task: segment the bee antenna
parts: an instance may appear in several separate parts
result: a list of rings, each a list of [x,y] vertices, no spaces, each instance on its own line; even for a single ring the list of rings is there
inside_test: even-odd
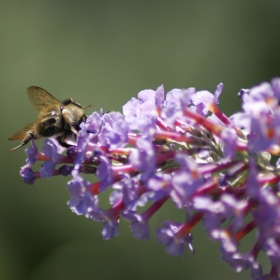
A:
[[[92,104],[89,105],[84,107],[83,109],[85,109],[95,106]]]

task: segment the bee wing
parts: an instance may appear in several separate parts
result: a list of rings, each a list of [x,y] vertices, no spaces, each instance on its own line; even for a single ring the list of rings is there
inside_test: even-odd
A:
[[[44,107],[55,104],[60,104],[62,103],[45,90],[37,86],[32,86],[28,88],[27,87],[27,91],[28,97],[31,103],[36,111],[41,111]]]
[[[31,130],[33,130],[33,129],[35,122],[30,122],[32,123],[29,123],[22,129],[16,132],[11,136],[7,139],[9,140],[13,140],[24,139],[24,136],[25,138],[27,132]]]

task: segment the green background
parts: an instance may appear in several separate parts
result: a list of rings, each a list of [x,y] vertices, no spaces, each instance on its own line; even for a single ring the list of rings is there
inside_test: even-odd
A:
[[[148,88],[156,89],[159,85],[164,84],[166,92],[174,88],[186,88],[192,86],[198,89],[207,89],[213,92],[219,82],[224,82],[224,90],[221,97],[221,108],[229,115],[239,109],[240,102],[236,94],[240,88],[246,88],[279,75],[280,44],[280,1],[241,0],[227,1],[222,0],[172,1],[53,1],[26,1],[2,0],[0,4],[0,34],[1,144],[0,231],[0,279],[171,279],[249,279],[249,272],[237,274],[220,258],[219,245],[208,239],[201,224],[193,231],[196,254],[187,253],[186,259],[174,258],[166,254],[163,247],[155,241],[154,229],[167,219],[183,221],[185,216],[170,203],[151,220],[152,233],[150,242],[135,240],[132,236],[127,221],[121,221],[119,238],[104,242],[100,234],[101,225],[71,213],[66,204],[69,198],[67,187],[68,177],[39,180],[32,186],[24,184],[19,175],[20,166],[25,164],[24,148],[11,153],[10,149],[19,143],[7,141],[7,137],[37,117],[28,101],[25,91],[28,86],[36,85],[44,88],[61,100],[71,97],[85,105],[93,103],[95,110],[121,110],[122,105],[141,90]]]

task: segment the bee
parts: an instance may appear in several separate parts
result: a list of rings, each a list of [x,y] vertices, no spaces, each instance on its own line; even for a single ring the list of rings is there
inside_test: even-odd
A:
[[[27,94],[30,102],[33,106],[35,110],[40,112],[37,118],[34,122],[29,123],[23,128],[12,135],[8,140],[14,140],[23,139],[21,144],[10,150],[13,151],[27,144],[30,140],[45,137],[57,136],[56,138],[61,146],[68,148],[72,146],[63,141],[68,137],[74,135],[75,138],[79,136],[79,129],[81,122],[86,122],[87,117],[83,111],[93,105],[83,106],[76,102],[71,98],[67,99],[62,102],[58,100],[44,89],[36,86],[32,86],[27,89]]]

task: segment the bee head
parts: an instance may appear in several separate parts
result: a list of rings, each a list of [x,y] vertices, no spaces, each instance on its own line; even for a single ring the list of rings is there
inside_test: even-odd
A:
[[[56,134],[60,131],[61,127],[61,123],[60,118],[56,116],[57,117],[51,117],[47,119],[45,119],[39,123],[39,133],[41,136],[48,137],[52,136]]]

